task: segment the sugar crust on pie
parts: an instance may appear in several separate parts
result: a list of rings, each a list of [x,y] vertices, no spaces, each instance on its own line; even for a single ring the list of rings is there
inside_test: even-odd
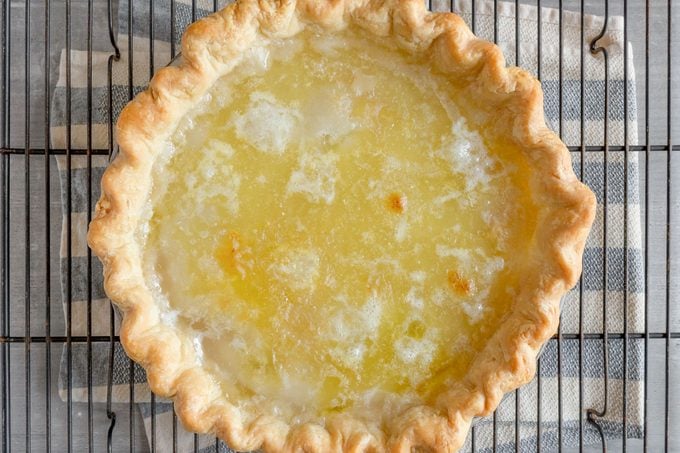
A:
[[[498,48],[473,36],[457,15],[428,13],[419,1],[357,2],[283,1],[278,3],[242,1],[192,25],[183,38],[183,65],[160,70],[143,93],[122,112],[117,130],[121,153],[102,177],[102,196],[89,232],[89,244],[104,263],[106,292],[125,313],[121,338],[128,354],[146,368],[152,390],[175,399],[177,413],[188,428],[200,432],[214,431],[234,448],[276,451],[409,451],[413,446],[453,452],[461,446],[472,418],[492,412],[504,394],[532,377],[538,349],[557,327],[560,298],[579,276],[582,248],[594,214],[594,196],[574,176],[566,148],[543,123],[541,86],[521,69],[506,69]]]

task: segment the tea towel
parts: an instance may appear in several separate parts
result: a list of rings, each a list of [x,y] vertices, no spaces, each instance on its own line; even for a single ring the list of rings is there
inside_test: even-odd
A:
[[[585,418],[578,408],[602,408],[604,393],[603,339],[588,339],[581,345],[572,333],[603,333],[603,303],[607,303],[607,332],[622,332],[625,309],[629,332],[642,332],[644,321],[643,274],[637,161],[633,153],[628,161],[628,199],[624,200],[624,157],[622,152],[585,152],[583,162],[579,151],[571,152],[575,171],[596,193],[598,200],[597,217],[585,251],[582,283],[564,297],[562,315],[561,370],[557,364],[558,341],[550,341],[541,355],[540,377],[505,398],[496,414],[496,451],[515,451],[516,418],[521,451],[534,451],[539,441],[543,449],[554,450],[558,442],[558,403],[562,409],[562,445],[579,445],[579,424]],[[474,27],[480,37],[493,40],[494,18],[498,19],[498,42],[509,64],[522,66],[542,79],[547,122],[570,145],[604,145],[604,63],[601,55],[590,55],[588,42],[602,30],[603,17],[583,16],[585,40],[581,41],[581,15],[567,10],[562,14],[562,78],[559,73],[559,11],[522,4],[516,12],[514,3],[496,1],[476,0]],[[153,38],[151,42],[149,3],[133,2],[131,6],[124,0],[119,5],[117,41],[122,58],[113,64],[111,94],[112,122],[130,97],[144,89],[153,71],[168,63],[184,28],[194,19],[212,12],[216,2],[180,0],[172,2],[175,13],[173,25],[170,0],[154,2]],[[65,211],[67,189],[71,189],[71,211],[64,214],[61,255],[64,304],[71,303],[73,336],[87,333],[86,237],[88,204],[87,189],[87,159],[82,156],[72,156],[69,172],[64,157],[58,157]],[[635,80],[631,47],[622,40],[623,18],[611,17],[603,40],[599,41],[609,52],[608,127],[607,144],[623,144],[624,123],[628,121],[628,141],[635,145],[637,138],[637,112],[635,102]],[[622,386],[627,385],[628,437],[640,437],[642,428],[643,352],[641,340],[629,340],[627,374],[623,373],[623,340],[608,339],[609,409],[602,425],[607,436],[621,436],[622,424]],[[63,51],[53,100],[52,147],[64,148],[66,144],[67,106],[71,107],[71,149],[86,148],[87,77],[85,48],[75,42],[71,54],[70,105],[67,101],[65,55]],[[150,440],[152,424],[150,395],[142,368],[131,364],[119,344],[115,345],[112,398],[118,402],[129,402],[132,386]],[[109,97],[107,63],[110,53],[93,53],[92,130],[93,148],[105,149],[108,143]],[[109,303],[102,289],[101,266],[95,258],[92,279],[92,327],[94,335],[109,335]],[[155,446],[158,451],[171,451],[174,430],[171,404],[158,399],[154,407]],[[109,345],[105,343],[93,344],[92,398],[96,402],[106,402]],[[73,344],[71,374],[72,396],[75,401],[87,401],[87,357],[85,345]],[[229,451],[210,436],[195,437],[178,426],[176,433],[177,451]],[[478,419],[465,447],[487,452],[493,448],[493,418]],[[471,25],[473,8],[469,0],[457,0],[451,3],[433,0],[432,10],[455,10]],[[99,198],[99,180],[108,160],[106,155],[92,158],[92,204]],[[66,215],[71,219],[71,270],[67,271]],[[584,423],[584,444],[600,441],[591,424]],[[60,394],[66,398],[67,363],[63,359],[60,374]],[[624,46],[629,46],[627,85],[623,73]],[[603,257],[608,255],[607,282],[603,282]],[[72,282],[71,298],[67,300],[65,289],[69,274]],[[627,200],[628,218],[625,240],[623,206]],[[579,384],[582,374],[585,395],[579,405]],[[581,51],[585,59],[583,88],[581,78]],[[627,259],[628,282],[624,281],[624,255]],[[607,238],[603,233],[603,218],[607,215]],[[515,25],[519,25],[519,46],[515,41]],[[628,94],[628,107],[623,106],[624,89]],[[585,360],[579,367],[580,346]],[[541,30],[540,46],[537,32],[539,21]],[[538,405],[539,378],[542,398]],[[581,88],[585,94],[581,110]],[[584,320],[579,327],[580,309]],[[605,171],[609,181],[604,187]]]

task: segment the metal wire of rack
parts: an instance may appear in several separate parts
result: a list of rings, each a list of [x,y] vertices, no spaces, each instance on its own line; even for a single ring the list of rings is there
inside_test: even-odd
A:
[[[115,153],[113,134],[113,94],[108,90],[106,147],[94,147],[93,52],[108,51],[108,86],[112,87],[112,73],[122,59],[116,32],[116,0],[2,1],[0,142],[1,208],[2,212],[0,274],[2,305],[0,321],[0,354],[2,405],[2,451],[124,451],[157,451],[156,402],[151,395],[151,436],[147,443],[135,402],[135,368],[130,361],[129,403],[113,402],[113,359],[118,339],[113,308],[108,309],[108,335],[93,334],[93,277],[96,263],[88,252],[85,262],[87,281],[73,281],[73,240],[71,216],[65,216],[65,243],[52,225],[77,202],[86,202],[88,222],[96,199],[97,178],[91,159]],[[680,176],[674,158],[680,147],[672,142],[679,126],[674,121],[673,109],[678,103],[675,24],[679,17],[672,1],[556,0],[533,0],[532,5],[557,8],[559,12],[559,119],[556,129],[562,133],[563,107],[562,52],[562,15],[564,11],[591,12],[605,17],[600,35],[588,43],[581,32],[581,42],[590,46],[590,53],[602,55],[604,102],[603,141],[596,144],[570,144],[570,151],[581,156],[581,164],[586,153],[602,153],[604,161],[604,192],[606,201],[609,156],[624,156],[625,201],[629,198],[628,159],[634,152],[640,158],[645,281],[644,332],[630,332],[624,314],[623,331],[607,330],[607,299],[602,302],[604,333],[587,333],[580,317],[578,332],[560,332],[550,341],[556,343],[558,370],[563,366],[562,346],[571,340],[579,343],[579,439],[583,439],[585,425],[595,426],[603,437],[596,446],[567,447],[562,441],[563,388],[559,373],[556,398],[558,427],[558,450],[617,449],[639,451],[680,451],[678,413],[680,378],[674,372],[679,365],[680,316],[672,308],[680,301],[677,275],[679,252],[676,239],[680,225],[677,219]],[[615,101],[610,94],[607,46],[601,42],[607,31],[607,18],[615,12],[625,17],[624,42],[634,41],[636,69],[645,75],[637,81],[642,144],[630,144],[628,138],[628,89],[623,90],[624,131],[622,143],[609,143],[607,113]],[[637,340],[644,342],[644,421],[641,439],[627,439],[626,378],[620,396],[609,392],[608,340],[623,340],[623,376],[629,368],[628,341]],[[87,373],[91,378],[93,370],[92,351],[95,344],[109,345],[108,382],[103,405],[95,400],[92,379],[87,382],[85,402],[74,402],[71,380],[75,346],[85,345]],[[583,374],[584,341],[602,340],[604,402],[599,407],[582,407],[584,387],[589,384]],[[52,102],[61,48],[65,49],[66,147],[51,147]],[[87,89],[85,146],[72,146],[71,100],[76,76],[80,87]],[[615,396],[623,406],[623,428],[619,439],[605,440],[601,420],[605,418]],[[74,335],[71,299],[75,289],[87,295],[86,335]],[[135,8],[143,2],[128,2],[128,98],[133,98],[133,28]],[[71,73],[73,35],[85,39],[86,74]],[[154,9],[162,2],[149,1],[149,78],[157,68]],[[70,184],[75,171],[87,172],[87,200],[74,200]],[[532,448],[540,451],[542,404],[552,390],[541,386],[539,373],[536,417],[539,441]],[[583,140],[585,101],[583,62],[591,56],[582,49],[580,120]],[[64,401],[58,396],[59,367],[65,363],[67,371]],[[498,0],[493,0],[493,41],[499,37]],[[176,0],[169,0],[172,37],[182,33],[175,27]],[[538,79],[542,74],[541,20],[538,20]],[[527,451],[520,441],[520,421],[515,417],[515,450]],[[605,251],[601,276],[605,288],[611,277]],[[628,203],[624,203],[623,239],[628,239]],[[72,158],[85,155],[87,163],[84,169],[72,167]],[[604,239],[615,225],[607,225],[607,206],[604,202]],[[624,253],[624,294],[628,293],[627,257]],[[63,198],[58,197],[60,172],[65,186]],[[176,451],[177,421],[174,417],[172,435]],[[214,451],[226,451],[225,445],[215,439]],[[61,285],[66,298],[65,311],[61,313]],[[520,394],[515,392],[515,414],[519,414]],[[196,0],[191,3],[191,19],[197,18]],[[472,25],[475,29],[476,1],[472,1]],[[64,158],[65,167],[59,170],[54,158]],[[178,50],[172,38],[170,54],[174,59]],[[521,62],[520,48],[515,48],[515,63]],[[624,75],[628,77],[628,58],[624,58]],[[496,425],[494,417],[494,452],[496,448]],[[226,3],[213,1],[214,10]],[[194,449],[198,452],[198,438],[194,437]],[[513,0],[516,8],[526,1]],[[514,27],[518,44],[520,28]],[[63,348],[65,362],[58,362]],[[60,260],[60,248],[66,253]]]

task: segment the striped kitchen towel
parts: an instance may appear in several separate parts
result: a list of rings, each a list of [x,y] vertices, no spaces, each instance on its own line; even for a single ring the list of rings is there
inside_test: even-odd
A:
[[[621,436],[623,415],[622,387],[627,386],[627,436],[639,437],[642,429],[644,357],[641,340],[629,340],[625,374],[622,339],[608,340],[609,365],[604,368],[604,341],[596,336],[581,343],[572,334],[585,333],[622,332],[625,312],[629,332],[642,332],[644,323],[643,278],[637,155],[629,155],[626,180],[624,155],[620,152],[585,151],[583,160],[579,151],[572,153],[574,169],[595,192],[599,202],[596,221],[585,250],[583,283],[567,294],[563,302],[561,329],[565,339],[549,342],[541,356],[539,376],[517,392],[506,396],[496,414],[496,442],[498,451],[514,451],[516,434],[522,451],[533,451],[538,444],[552,451],[560,440],[565,445],[579,444],[579,425],[585,417],[581,409],[601,409],[607,391],[610,404],[602,425],[607,436]],[[559,43],[560,19],[558,10],[522,5],[516,13],[514,3],[498,2],[495,12],[492,1],[480,0],[475,3],[475,30],[479,36],[493,40],[494,16],[498,21],[498,41],[509,64],[517,64],[541,77],[544,86],[546,119],[568,145],[623,144],[626,121],[629,144],[637,143],[637,117],[632,51],[622,36],[623,18],[611,17],[602,44],[609,52],[608,117],[608,137],[604,136],[605,67],[601,55],[590,55],[589,42],[603,27],[602,17],[583,16],[585,43],[581,39],[581,15],[565,11],[562,18],[562,75],[559,71]],[[109,100],[107,63],[110,52],[93,53],[92,102],[92,147],[104,150],[108,143],[108,122],[114,120],[130,97],[144,89],[153,72],[169,62],[184,28],[194,19],[213,11],[216,1],[165,0],[119,4],[117,41],[122,58],[112,64],[111,106]],[[99,180],[108,160],[104,155],[92,158],[92,195],[87,197],[87,159],[73,155],[69,171],[64,157],[58,157],[65,216],[70,216],[72,265],[69,273],[67,265],[66,217],[62,231],[62,275],[64,304],[71,303],[72,335],[86,334],[88,297],[86,258],[87,213],[99,197]],[[67,109],[70,105],[71,149],[85,149],[87,136],[87,55],[83,48],[71,50],[71,91],[67,100],[65,51],[62,55],[53,101],[52,147],[66,148]],[[129,402],[131,382],[150,440],[152,424],[150,395],[142,368],[131,364],[118,344],[113,357],[113,402]],[[93,259],[92,292],[92,334],[109,335],[109,306],[102,287],[100,263]],[[93,344],[92,365],[93,401],[106,402],[109,346],[105,343]],[[85,345],[73,344],[71,370],[72,396],[75,401],[87,401],[87,357]],[[155,406],[155,446],[160,452],[172,449],[173,420],[171,403],[158,400]],[[494,447],[493,417],[478,420],[466,446],[483,452]],[[456,10],[470,25],[472,18],[470,0],[440,2],[432,1],[433,10]],[[194,446],[194,437],[179,427],[176,435],[179,451],[191,451]],[[216,451],[215,437],[199,436],[197,442],[201,451]],[[593,425],[584,424],[584,443],[600,441]],[[66,398],[67,363],[63,360],[60,375],[60,394]],[[628,46],[628,76],[623,73],[624,50]],[[66,190],[71,189],[71,211],[66,210]],[[65,292],[68,277],[72,281],[70,299]],[[628,224],[624,226],[624,206],[627,202]],[[606,214],[608,227],[605,237],[602,223]],[[582,377],[584,391],[582,400],[578,397]],[[581,56],[584,52],[583,83],[581,79]],[[606,282],[603,271],[605,253],[607,257]],[[610,379],[607,388],[604,384],[605,371]],[[629,199],[623,199],[626,182]],[[628,107],[622,100],[627,89]],[[606,302],[607,318],[601,316]],[[628,280],[624,280],[626,257]],[[541,23],[540,47],[537,31]],[[604,187],[605,171],[609,182]],[[562,439],[558,438],[560,420]],[[558,349],[562,358],[558,366]]]

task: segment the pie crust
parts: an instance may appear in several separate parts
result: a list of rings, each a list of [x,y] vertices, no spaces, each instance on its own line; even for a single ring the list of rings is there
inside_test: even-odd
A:
[[[191,25],[182,39],[182,65],[158,70],[146,91],[138,95],[121,113],[116,129],[120,153],[102,176],[102,193],[87,237],[91,248],[104,264],[105,291],[123,313],[121,340],[128,355],[146,369],[149,385],[156,394],[174,399],[177,414],[188,429],[202,433],[213,432],[237,450],[294,451],[411,451],[416,448],[455,452],[462,446],[473,418],[487,415],[496,408],[504,394],[531,380],[535,372],[536,357],[543,344],[557,331],[561,298],[580,276],[583,246],[595,214],[596,201],[592,192],[575,178],[566,145],[544,124],[542,91],[538,81],[519,68],[507,68],[499,47],[475,37],[461,19],[452,13],[428,13],[421,0],[289,0],[273,1],[241,0]],[[197,104],[218,78],[231,71],[248,48],[263,40],[290,37],[307,28],[338,32],[351,26],[393,42],[407,52],[427,56],[436,69],[468,92],[467,109],[472,110],[489,135],[509,140],[520,148],[530,167],[529,186],[537,207],[537,223],[527,266],[521,270],[521,289],[515,296],[511,311],[475,358],[465,377],[438,395],[430,405],[418,405],[403,411],[387,429],[371,425],[343,413],[325,417],[323,424],[309,422],[291,425],[276,416],[245,414],[228,400],[208,371],[196,363],[195,352],[182,337],[183,332],[161,321],[162,312],[144,278],[142,248],[136,232],[152,188],[152,168],[163,146],[186,113]]]

